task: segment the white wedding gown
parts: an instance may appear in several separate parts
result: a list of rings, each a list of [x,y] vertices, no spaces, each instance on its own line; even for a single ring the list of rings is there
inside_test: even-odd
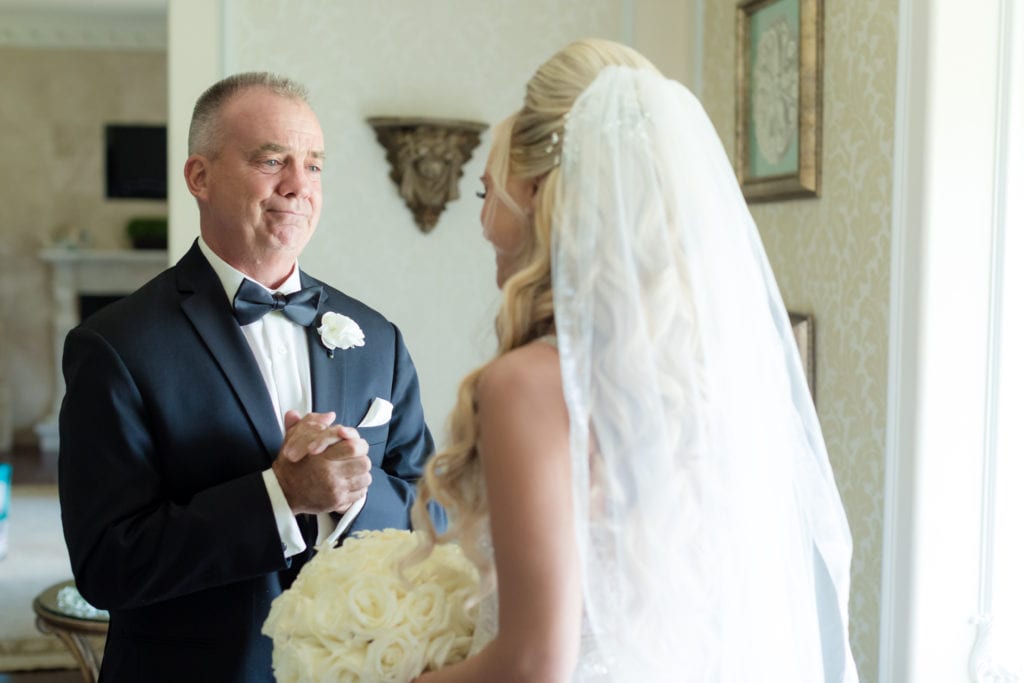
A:
[[[574,683],[607,683],[612,680],[608,675],[607,669],[601,661],[596,643],[590,630],[585,617],[581,629],[582,629],[579,657],[572,681]],[[470,655],[476,654],[496,636],[498,631],[498,593],[495,589],[480,602]],[[489,557],[494,557],[489,536],[482,541]]]
[[[814,574],[817,580],[819,595],[822,599],[818,607],[824,658],[823,676],[820,680],[828,683],[851,680],[844,673],[845,662],[843,657],[845,636],[845,625],[840,614],[832,607],[835,597],[824,564],[816,553]],[[581,639],[579,657],[571,683],[610,683],[614,680],[601,656],[599,646],[585,615],[581,627]],[[475,655],[496,636],[498,631],[498,591],[494,590],[480,602],[470,654]],[[489,535],[480,542],[487,556],[493,560],[493,549]],[[778,681],[770,671],[764,671],[764,681]]]

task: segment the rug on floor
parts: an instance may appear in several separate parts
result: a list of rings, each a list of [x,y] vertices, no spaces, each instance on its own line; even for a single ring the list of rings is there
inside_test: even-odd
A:
[[[72,577],[70,563],[63,539],[56,485],[16,485],[12,487],[8,519],[8,549],[6,557],[0,560],[0,671],[18,671],[77,667],[74,659],[56,636],[43,634],[37,629],[32,604],[34,597],[48,587]]]

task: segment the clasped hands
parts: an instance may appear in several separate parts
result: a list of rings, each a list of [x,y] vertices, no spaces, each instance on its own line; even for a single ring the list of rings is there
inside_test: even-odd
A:
[[[353,503],[365,496],[371,481],[367,442],[360,437],[356,429],[333,424],[335,413],[310,413],[302,417],[295,411],[288,411],[285,416],[285,438],[279,454],[271,466],[293,513],[345,512]]]

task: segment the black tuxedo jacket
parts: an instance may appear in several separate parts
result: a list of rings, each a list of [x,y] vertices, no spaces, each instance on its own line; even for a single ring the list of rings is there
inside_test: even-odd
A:
[[[65,343],[63,366],[67,389],[60,416],[59,484],[63,526],[77,587],[90,604],[110,610],[110,628],[100,676],[103,682],[214,681],[218,683],[272,681],[271,640],[259,632],[272,600],[288,586],[313,551],[286,560],[261,474],[275,457],[283,440],[269,395],[252,353],[233,315],[222,284],[195,244],[182,260],[129,296],[101,310],[70,333]],[[338,423],[356,426],[376,396],[391,401],[395,409],[390,424],[359,430],[369,445],[373,481],[365,505],[350,530],[409,526],[409,512],[424,462],[434,447],[424,421],[415,369],[396,327],[372,309],[327,286],[319,314],[334,310],[355,319],[365,333],[365,346],[329,353],[311,326],[309,344],[314,412],[336,411]],[[315,516],[298,516],[310,549],[316,533]],[[322,284],[303,273],[302,286]]]

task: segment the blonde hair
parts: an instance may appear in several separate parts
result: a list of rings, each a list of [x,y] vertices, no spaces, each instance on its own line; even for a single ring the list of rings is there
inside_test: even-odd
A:
[[[493,182],[488,190],[496,192],[498,200],[527,217],[523,207],[518,207],[504,189],[509,176],[536,181],[537,197],[532,215],[528,217],[517,270],[504,284],[502,304],[495,323],[498,345],[496,358],[556,330],[551,281],[551,230],[572,228],[552,225],[552,219],[560,205],[560,154],[566,116],[576,100],[606,66],[621,65],[657,71],[648,60],[631,48],[607,40],[585,39],[568,45],[540,66],[527,85],[523,108],[494,128],[493,150],[487,166]],[[486,365],[471,372],[462,380],[448,425],[449,445],[427,461],[413,513],[413,526],[426,532],[430,545],[420,551],[424,557],[434,544],[456,540],[482,573],[481,595],[493,589],[493,562],[480,544],[490,523],[478,449],[479,433],[476,406],[477,382]],[[431,522],[426,505],[433,499],[447,510],[450,528],[440,535]]]

